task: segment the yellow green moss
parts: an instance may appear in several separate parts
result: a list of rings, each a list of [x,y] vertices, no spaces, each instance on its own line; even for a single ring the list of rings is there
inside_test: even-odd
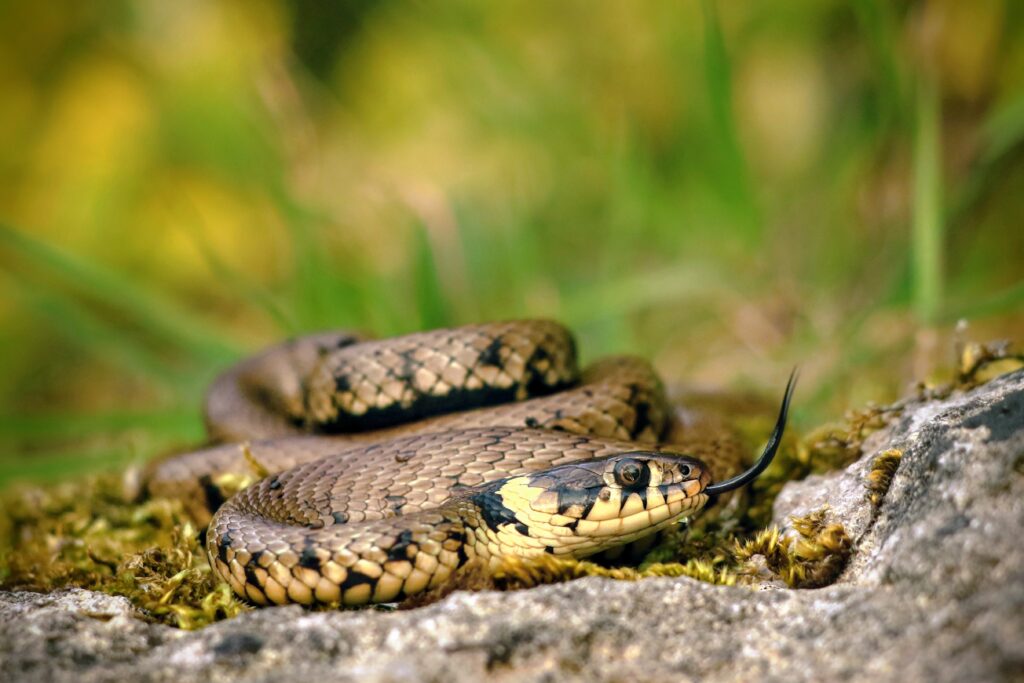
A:
[[[852,543],[843,526],[837,523],[826,523],[827,509],[821,509],[804,517],[792,518],[791,523],[796,535],[781,535],[778,529],[767,529],[757,533],[752,539],[738,543],[735,552],[739,573],[753,579],[763,578],[756,560],[760,556],[768,570],[792,588],[812,588],[827,585],[835,580],[845,566],[850,554]]]
[[[985,343],[973,342],[963,343],[959,350],[957,381],[960,386],[969,387],[978,385],[1000,376],[1024,367],[1024,353],[1015,350],[1013,344],[1006,340]]]
[[[903,455],[902,451],[898,449],[890,449],[881,453],[874,459],[865,484],[868,492],[868,498],[874,507],[878,507],[890,487],[892,479],[897,470]]]
[[[160,499],[134,503],[125,497],[119,477],[103,476],[46,487],[16,487],[0,495],[0,578],[1,588],[41,591],[67,587],[79,587],[125,596],[149,618],[184,628],[196,628],[247,609],[222,582],[214,579],[193,527],[180,502]]]

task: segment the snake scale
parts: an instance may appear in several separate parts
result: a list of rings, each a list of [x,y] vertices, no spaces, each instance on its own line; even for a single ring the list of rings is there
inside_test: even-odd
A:
[[[206,418],[211,438],[223,444],[158,462],[147,475],[150,494],[181,498],[197,521],[209,524],[206,536],[210,564],[237,594],[256,604],[356,605],[397,601],[445,583],[459,569],[473,563],[496,568],[507,555],[585,557],[645,538],[699,512],[709,499],[752,481],[769,464],[781,439],[794,382],[791,376],[773,434],[756,464],[741,474],[712,484],[715,472],[702,460],[676,452],[663,440],[676,429],[663,387],[649,364],[633,356],[605,358],[579,372],[573,338],[566,328],[551,321],[529,320],[464,326],[375,341],[345,332],[312,335],[278,345],[229,369],[215,381],[206,399]],[[711,462],[721,476],[737,470]]]

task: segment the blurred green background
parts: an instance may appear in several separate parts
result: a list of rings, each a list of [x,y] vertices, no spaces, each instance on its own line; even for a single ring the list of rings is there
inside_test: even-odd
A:
[[[791,364],[804,365],[797,419],[806,426],[870,399],[891,400],[913,381],[938,377],[953,364],[951,326],[965,317],[971,338],[1018,337],[1024,325],[1024,4],[1008,0],[829,0],[445,3],[387,0],[377,2],[134,0],[26,2],[0,1],[0,463],[0,482],[19,477],[51,478],[125,464],[201,441],[200,396],[218,369],[259,346],[302,331],[351,326],[384,335],[441,325],[523,316],[553,316],[577,330],[585,360],[607,352],[635,352],[652,358],[670,384],[779,392]]]

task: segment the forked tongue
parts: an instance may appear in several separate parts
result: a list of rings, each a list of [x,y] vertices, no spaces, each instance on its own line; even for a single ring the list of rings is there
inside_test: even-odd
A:
[[[768,466],[772,461],[778,449],[785,430],[789,406],[798,375],[798,369],[794,368],[789,378],[777,420],[771,435],[761,455],[752,467],[739,475],[719,483],[714,483],[706,487],[704,492],[710,496],[715,496],[741,487],[756,479]]]

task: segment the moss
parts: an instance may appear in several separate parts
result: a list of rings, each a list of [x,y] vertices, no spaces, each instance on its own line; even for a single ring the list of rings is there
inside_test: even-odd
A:
[[[737,572],[746,577],[761,579],[757,558],[762,557],[768,570],[792,588],[812,588],[827,585],[834,581],[845,566],[850,554],[852,543],[843,526],[836,523],[826,523],[827,509],[821,509],[805,517],[792,518],[791,523],[796,535],[783,535],[775,528],[760,531],[750,540],[737,543],[735,554],[738,565]]]
[[[891,484],[892,479],[898,468],[903,455],[902,451],[898,449],[890,449],[881,453],[874,459],[865,484],[868,494],[868,498],[874,507],[879,507]]]
[[[3,550],[0,559],[0,588],[45,591],[68,587],[79,587],[125,596],[145,614],[154,620],[184,628],[196,628],[248,609],[231,594],[229,587],[214,578],[194,530],[179,501],[157,499],[138,503],[127,500],[118,477],[104,476],[46,487],[18,487],[4,492],[0,499],[4,515],[0,515],[0,543]]]
[[[1024,353],[1015,350],[1012,343],[1005,340],[985,343],[973,342],[963,343],[959,349],[958,358],[957,383],[962,387],[973,387],[1024,367]]]

